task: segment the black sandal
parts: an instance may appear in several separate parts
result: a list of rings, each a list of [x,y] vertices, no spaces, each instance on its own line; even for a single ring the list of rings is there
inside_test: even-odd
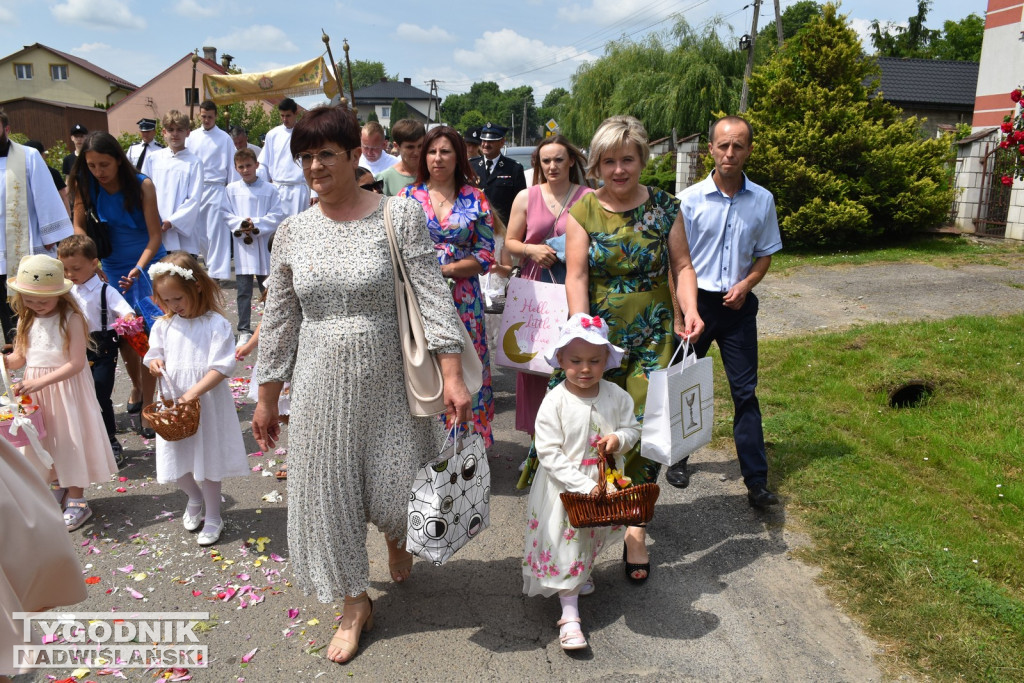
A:
[[[625,567],[626,577],[632,582],[636,584],[643,584],[649,578],[651,570],[651,566],[649,561],[641,564],[633,563],[629,563],[627,559],[627,547],[624,540],[623,551],[623,560]],[[642,571],[646,574],[641,578],[634,577],[632,573]]]

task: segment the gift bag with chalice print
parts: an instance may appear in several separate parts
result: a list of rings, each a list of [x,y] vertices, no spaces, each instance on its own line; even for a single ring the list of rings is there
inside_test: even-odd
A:
[[[489,525],[490,472],[483,440],[479,434],[469,433],[457,438],[454,429],[449,435],[448,443],[439,459],[423,467],[416,473],[408,507],[408,526],[406,547],[409,552],[438,566],[442,564]]]

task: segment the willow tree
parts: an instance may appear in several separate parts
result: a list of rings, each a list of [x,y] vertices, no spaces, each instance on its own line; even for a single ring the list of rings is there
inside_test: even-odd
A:
[[[576,143],[585,145],[601,122],[610,115],[625,114],[635,116],[643,122],[652,139],[669,136],[674,126],[680,135],[705,132],[714,111],[735,110],[743,77],[745,54],[722,42],[714,25],[699,35],[682,19],[672,30],[666,33],[651,35],[640,41],[625,39],[609,43],[600,59],[582,66],[573,77],[571,94],[559,103],[563,131]]]
[[[785,241],[791,244],[830,246],[871,242],[901,236],[939,223],[949,210],[953,195],[947,172],[950,150],[950,141],[925,137],[916,117],[903,118],[901,111],[873,94],[877,90],[879,70],[874,58],[864,57],[858,37],[831,3],[762,67],[755,70],[750,82],[751,105],[746,115],[755,130],[754,152],[746,168],[750,177],[774,192]]]

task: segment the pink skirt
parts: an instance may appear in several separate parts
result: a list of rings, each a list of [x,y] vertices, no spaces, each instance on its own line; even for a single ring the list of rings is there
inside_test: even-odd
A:
[[[110,476],[118,472],[95,393],[94,381],[88,366],[76,375],[46,387],[33,396],[42,411],[47,434],[39,440],[53,459],[58,483],[63,487],[87,487],[96,482],[107,482]],[[41,378],[49,374],[56,368],[28,367],[25,372],[25,379]],[[26,454],[33,454],[32,448],[26,448]]]

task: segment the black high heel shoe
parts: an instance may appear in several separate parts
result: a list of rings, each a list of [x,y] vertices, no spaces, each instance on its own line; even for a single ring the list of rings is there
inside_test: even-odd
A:
[[[646,582],[650,575],[651,569],[650,561],[641,564],[628,562],[627,557],[627,547],[624,540],[623,549],[623,560],[627,579],[636,584],[642,584]],[[634,577],[633,572],[643,571],[645,575],[641,578]]]

